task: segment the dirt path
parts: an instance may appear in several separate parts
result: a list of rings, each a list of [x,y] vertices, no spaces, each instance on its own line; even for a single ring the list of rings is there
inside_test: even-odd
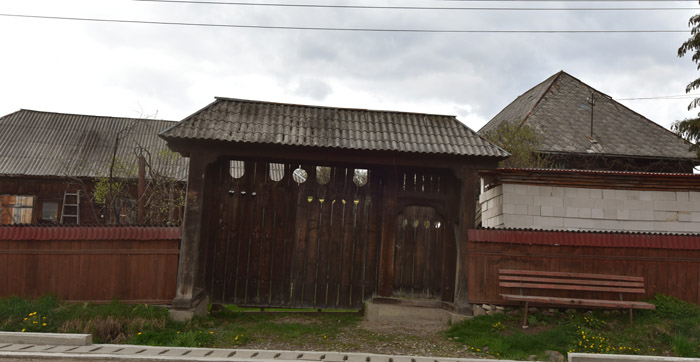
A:
[[[281,341],[272,339],[264,341],[255,341],[247,344],[244,348],[278,350],[298,350],[352,352],[363,352],[381,354],[394,354],[420,356],[485,358],[484,356],[470,353],[463,344],[449,340],[443,335],[448,326],[443,323],[400,323],[381,321],[372,322],[366,321],[361,321],[356,326],[344,329],[334,338],[326,340],[309,340]]]

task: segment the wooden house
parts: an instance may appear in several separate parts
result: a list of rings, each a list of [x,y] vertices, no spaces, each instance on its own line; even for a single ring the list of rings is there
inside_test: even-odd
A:
[[[136,218],[129,212],[138,197],[137,190],[130,190],[120,201],[122,205],[120,215],[111,220],[107,220],[104,208],[94,201],[95,182],[110,176],[110,170],[116,183],[126,179],[133,181],[137,176],[135,165],[139,155],[144,156],[152,167],[177,180],[186,179],[187,160],[175,155],[162,157],[168,150],[164,141],[156,135],[176,122],[146,119],[108,117],[21,110],[0,118],[0,214],[0,224],[64,223],[69,224],[99,224],[119,222],[134,223]]]
[[[547,158],[552,168],[567,169],[649,172],[692,173],[693,167],[700,164],[696,153],[689,150],[690,144],[672,132],[619,103],[609,96],[597,90],[565,72],[560,71],[523,94],[507,106],[478,131],[482,136],[505,122],[531,126],[542,139],[537,151]]]
[[[175,308],[188,311],[206,302],[265,307],[361,308],[363,301],[374,296],[424,298],[458,307],[466,303],[466,269],[458,264],[465,251],[467,230],[473,227],[478,177],[477,170],[492,169],[509,154],[484,140],[453,116],[310,106],[221,98],[159,134],[171,149],[189,158],[189,174]]]

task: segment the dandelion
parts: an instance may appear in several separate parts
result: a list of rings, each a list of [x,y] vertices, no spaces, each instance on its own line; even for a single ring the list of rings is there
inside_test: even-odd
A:
[[[215,332],[211,331],[210,330],[209,334],[213,334]]]
[[[21,332],[25,332],[26,330],[27,329],[22,329]]]
[[[142,333],[143,332],[138,332],[138,335],[141,335]]]
[[[42,326],[46,326],[47,324],[46,323],[42,323]]]
[[[327,339],[327,336],[325,335],[322,337],[325,339]]]

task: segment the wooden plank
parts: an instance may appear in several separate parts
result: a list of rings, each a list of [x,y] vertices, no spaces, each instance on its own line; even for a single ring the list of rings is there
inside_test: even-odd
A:
[[[382,170],[383,186],[381,204],[381,213],[382,217],[379,272],[378,289],[378,295],[385,297],[391,297],[393,289],[395,288],[395,277],[394,273],[395,267],[394,259],[397,227],[396,221],[399,210],[396,209],[397,200],[397,196],[400,185],[397,180],[399,176],[393,168],[386,168]]]
[[[502,298],[506,300],[517,301],[527,301],[534,304],[547,304],[571,306],[601,307],[616,308],[650,309],[651,310],[655,309],[655,305],[648,303],[632,301],[601,300],[589,299],[565,298],[530,296],[511,295],[501,294]]]
[[[599,274],[581,273],[559,272],[552,272],[528,270],[519,270],[503,269],[499,269],[499,274],[523,275],[527,275],[569,277],[579,278],[600,279],[632,281],[636,281],[643,282],[645,278],[641,277],[631,276]]]
[[[9,240],[4,240],[0,239],[0,297],[8,297],[10,272],[9,254]],[[3,197],[0,196],[0,203]],[[2,211],[1,204],[0,206],[0,212]]]
[[[434,213],[434,209],[425,207],[421,207],[418,213],[417,217],[419,225],[416,229],[416,236],[415,261],[413,270],[412,281],[413,294],[417,297],[426,297],[426,285],[424,284],[426,264],[426,254],[428,247],[427,245],[430,241],[428,237],[428,227],[425,225],[432,213]],[[423,180],[422,174],[419,180]]]
[[[211,191],[206,193],[204,202],[206,206],[203,211],[203,221],[207,226],[202,232],[205,242],[202,243],[202,249],[205,255],[205,263],[202,267],[206,269],[206,278],[207,286],[212,303],[224,303],[224,298],[227,262],[226,241],[229,236],[227,229],[229,222],[230,207],[227,207],[230,202],[230,197],[227,189],[229,184],[230,175],[229,171],[230,165],[229,160],[220,160],[214,165],[215,169],[205,181],[205,188]]]
[[[623,293],[643,293],[646,291],[642,288],[623,288],[601,287],[593,286],[571,285],[555,285],[551,284],[529,283],[507,282],[501,282],[500,287],[515,288],[542,289],[565,290],[592,291],[620,292]]]
[[[544,283],[577,285],[591,285],[617,287],[633,287],[644,288],[644,282],[621,282],[609,280],[590,280],[570,278],[549,278],[529,277],[525,277],[509,275],[499,275],[499,280],[502,281],[537,282]]]

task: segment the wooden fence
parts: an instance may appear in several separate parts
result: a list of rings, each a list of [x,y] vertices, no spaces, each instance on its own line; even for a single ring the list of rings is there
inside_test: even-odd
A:
[[[108,302],[115,299],[128,303],[170,304],[174,298],[178,265],[180,228],[154,227],[107,227],[1,226],[0,231],[0,297],[15,295],[33,298],[50,292],[63,300],[77,301]]]
[[[636,299],[646,298],[658,293],[674,296],[692,303],[700,304],[700,236],[620,233],[510,230],[483,229],[469,231],[468,252],[468,299],[470,303],[506,304],[498,294],[505,292],[498,287],[498,268],[610,274],[618,275],[641,276],[645,278],[646,293]],[[585,293],[570,296],[586,297]],[[566,293],[558,292],[557,296],[566,296]],[[614,298],[618,296],[611,295],[603,297]]]

